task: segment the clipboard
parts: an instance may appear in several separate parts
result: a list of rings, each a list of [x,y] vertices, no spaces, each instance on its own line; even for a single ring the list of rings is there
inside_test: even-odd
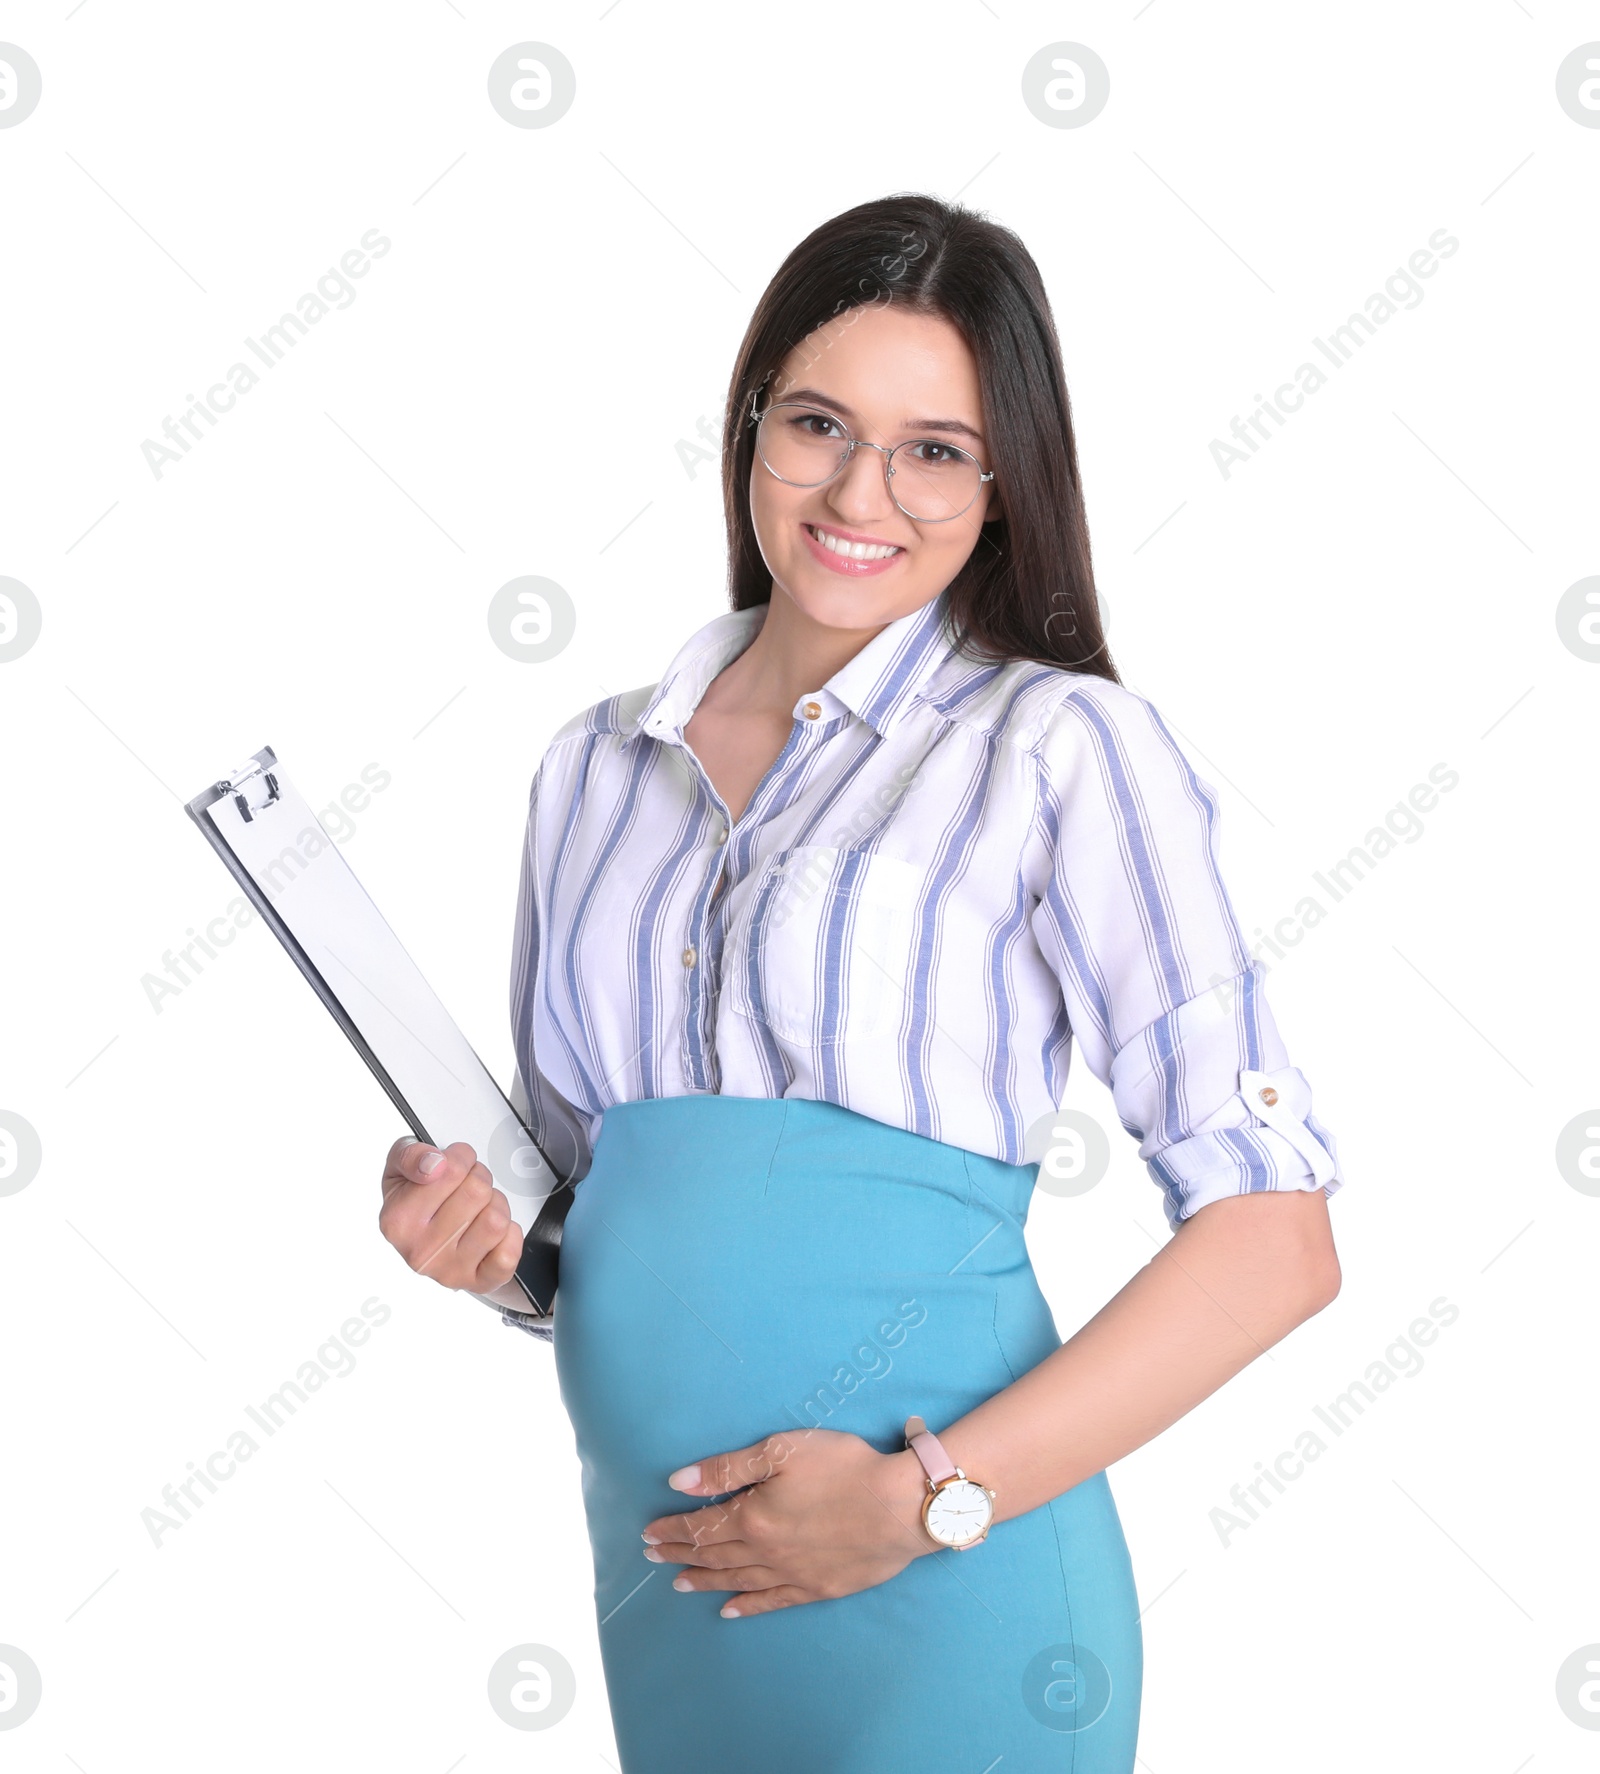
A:
[[[549,1319],[556,1289],[560,1231],[574,1191],[557,1177],[537,1143],[362,886],[315,812],[289,782],[269,745],[243,766],[186,803],[186,810],[372,1072],[417,1139],[439,1146],[466,1140],[491,1172],[525,1238],[515,1276],[532,1314]],[[499,1303],[474,1294],[499,1312]]]

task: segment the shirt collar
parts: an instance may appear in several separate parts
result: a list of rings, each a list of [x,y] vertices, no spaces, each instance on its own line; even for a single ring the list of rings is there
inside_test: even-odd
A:
[[[881,737],[903,715],[956,645],[944,593],[889,624],[829,680],[822,691],[870,725]]]
[[[793,713],[800,719],[808,701],[822,703],[822,720],[848,713],[859,717],[882,736],[899,720],[957,644],[944,593],[889,624],[816,691],[801,695]],[[710,682],[753,641],[765,618],[767,605],[721,614],[694,633],[673,658],[626,739],[640,732],[678,740]]]
[[[678,650],[637,718],[637,725],[625,736],[624,743],[640,732],[678,739],[711,681],[752,642],[765,619],[766,606],[760,605],[719,615],[694,633]]]

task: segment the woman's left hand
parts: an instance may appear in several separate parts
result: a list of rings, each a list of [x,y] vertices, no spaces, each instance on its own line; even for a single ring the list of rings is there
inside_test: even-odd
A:
[[[739,1591],[739,1598],[722,1607],[724,1617],[742,1616],[853,1593],[888,1581],[920,1554],[939,1550],[920,1519],[927,1486],[921,1463],[910,1449],[885,1456],[855,1434],[813,1429],[778,1433],[742,1449],[710,1455],[670,1475],[668,1483],[690,1494],[726,1499],[699,1509],[658,1517],[644,1526],[645,1557],[688,1567],[674,1581],[675,1589]]]

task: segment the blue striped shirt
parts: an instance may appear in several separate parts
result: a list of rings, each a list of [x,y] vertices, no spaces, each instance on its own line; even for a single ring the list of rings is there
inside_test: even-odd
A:
[[[533,781],[516,919],[511,996],[518,1105],[561,1175],[583,1176],[604,1109],[617,1102],[694,1093],[818,1099],[1013,1164],[1033,1161],[1028,1132],[1060,1106],[1073,1047],[1106,1086],[1176,1225],[1209,1201],[1244,1192],[1340,1187],[1333,1136],[1312,1116],[1308,1081],[1289,1062],[1218,867],[1216,794],[1194,771],[1152,703],[1109,680],[1027,661],[983,662],[956,649],[942,596],[888,625],[829,681],[798,700],[784,747],[735,823],[682,736],[705,687],[759,632],[764,607],[718,616],[686,641],[657,685],[611,697],[571,720],[552,739]]]

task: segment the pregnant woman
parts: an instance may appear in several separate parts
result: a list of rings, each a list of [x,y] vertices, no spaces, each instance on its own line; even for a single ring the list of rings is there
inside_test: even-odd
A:
[[[519,1111],[575,1192],[567,1220],[549,1336],[580,1456],[609,1701],[626,1774],[1130,1773],[1143,1673],[1134,1576],[1104,1468],[1161,1432],[1337,1294],[1327,1198],[1339,1185],[1335,1147],[1280,1039],[1218,866],[1216,802],[1153,705],[1119,682],[1101,633],[1066,385],[1038,268],[1015,235],[966,209],[914,195],[867,203],[824,223],[781,266],[752,318],[733,373],[723,453],[732,607],[687,639],[658,684],[598,703],[556,733],[532,783],[511,984]],[[1172,1239],[1064,1345],[1030,1266],[1023,1225],[1075,1043],[1163,1193]],[[510,1307],[520,1234],[473,1150],[399,1141],[388,1158],[382,1228],[416,1271]]]

